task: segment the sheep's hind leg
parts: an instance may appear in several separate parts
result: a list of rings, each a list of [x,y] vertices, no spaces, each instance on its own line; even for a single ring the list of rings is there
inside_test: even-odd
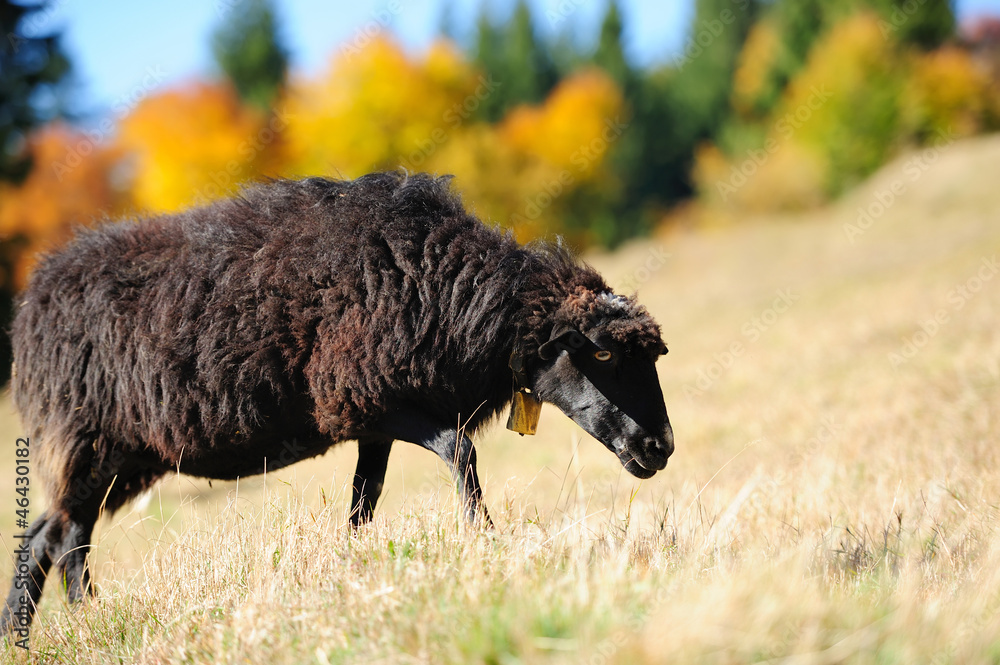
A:
[[[22,542],[25,559],[20,558],[21,554],[15,551],[15,578],[0,617],[0,637],[15,630],[26,630],[30,625],[43,589],[48,571],[52,563],[50,552],[53,536],[58,537],[58,523],[47,511],[32,523]]]
[[[94,527],[102,512],[111,514],[152,484],[162,475],[162,471],[126,463],[121,465],[109,465],[101,470],[99,475],[103,481],[100,487],[84,496],[74,497],[67,501],[68,514],[55,562],[59,567],[69,601],[78,602],[88,595],[96,595],[96,590],[90,579],[90,571],[87,559],[92,547],[91,540]]]
[[[363,439],[358,441],[359,455],[353,486],[352,508],[350,520],[353,527],[358,527],[370,521],[376,504],[381,494],[389,456],[392,444],[392,439]]]
[[[75,516],[68,521],[62,541],[59,547],[61,555],[57,562],[64,582],[69,603],[77,602],[83,599],[85,595],[95,595],[95,589],[91,583],[87,556],[91,547],[91,536],[96,519],[83,518]]]

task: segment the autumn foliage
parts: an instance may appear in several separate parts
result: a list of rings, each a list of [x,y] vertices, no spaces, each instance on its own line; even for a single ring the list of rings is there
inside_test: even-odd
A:
[[[148,94],[131,111],[103,121],[110,129],[97,134],[60,125],[46,127],[29,140],[34,169],[21,185],[0,185],[0,288],[9,293],[23,284],[33,252],[64,240],[73,224],[88,224],[105,216],[170,212],[235,194],[243,182],[267,177],[321,175],[351,178],[376,170],[397,168],[453,174],[467,205],[485,219],[512,229],[521,241],[560,233],[574,245],[613,244],[649,225],[622,217],[649,213],[648,199],[656,206],[693,188],[706,203],[728,209],[765,211],[811,207],[847,190],[904,147],[973,134],[1000,125],[1000,101],[993,78],[979,67],[968,51],[952,45],[926,50],[906,46],[884,16],[870,10],[828,14],[832,23],[804,48],[797,68],[789,68],[788,26],[808,26],[811,14],[779,1],[773,14],[761,13],[733,58],[728,116],[704,101],[698,71],[664,67],[649,74],[650,88],[637,88],[637,71],[615,66],[615,40],[602,45],[601,57],[577,63],[530,104],[510,94],[514,82],[481,69],[448,40],[438,40],[422,53],[407,52],[385,32],[333,54],[324,70],[312,76],[293,75],[278,89],[268,111],[241,98],[229,82],[198,81]],[[683,167],[690,176],[680,187],[676,171]],[[705,53],[704,66],[718,56]]]
[[[6,239],[24,238],[16,248],[15,284],[22,285],[32,251],[64,239],[73,224],[87,224],[106,215],[171,212],[236,193],[242,182],[272,176],[324,175],[351,178],[374,170],[402,168],[454,174],[468,205],[490,220],[513,227],[522,240],[562,231],[560,200],[575,189],[614,180],[602,165],[616,138],[612,129],[623,110],[622,94],[614,82],[596,68],[566,78],[540,106],[519,106],[498,124],[480,120],[476,109],[502,84],[477,71],[451,43],[439,40],[423,54],[409,54],[389,37],[378,37],[361,48],[340,50],[316,78],[293,78],[269,114],[242,102],[228,84],[199,81],[150,95],[118,123],[115,135],[97,143],[62,126],[45,129],[32,142],[36,165],[29,179],[19,187],[5,184],[0,201],[0,231]],[[570,234],[587,243],[587,234]],[[85,154],[74,152],[82,140]]]
[[[355,177],[377,169],[391,169],[403,165],[413,170],[424,169],[427,158],[459,122],[455,119],[464,99],[474,92],[477,84],[474,72],[459,53],[447,42],[437,41],[424,56],[411,57],[390,39],[381,36],[362,49],[342,51],[333,58],[327,70],[316,79],[293,81],[288,98],[278,105],[292,119],[288,132],[291,146],[288,170],[302,174],[336,174],[346,177]]]
[[[289,117],[289,153],[283,172],[295,174],[333,173],[351,178],[376,169],[401,168],[454,174],[468,205],[485,218],[511,227],[522,240],[569,230],[560,224],[566,194],[579,187],[614,178],[601,168],[615,137],[608,132],[623,111],[623,95],[614,82],[598,69],[583,70],[564,79],[539,106],[515,106],[500,123],[483,122],[476,111],[503,84],[475,71],[449,42],[437,41],[423,56],[411,57],[393,41],[381,36],[360,50],[344,50],[334,57],[327,71],[315,80],[294,81],[280,111]],[[585,235],[568,233],[581,243],[589,241]]]
[[[125,209],[129,202],[129,191],[120,185],[119,170],[123,153],[116,147],[101,145],[93,137],[60,124],[45,127],[32,138],[29,148],[33,166],[26,180],[18,186],[0,182],[0,234],[5,252],[13,255],[4,257],[3,265],[9,266],[0,277],[0,289],[17,290],[25,285],[27,274],[37,252],[51,248],[67,238],[75,224],[88,224],[106,215],[113,215]]]
[[[256,109],[241,104],[234,90],[227,86],[218,84],[196,83],[186,88],[168,91],[145,99],[120,124],[118,142],[131,177],[131,190],[136,205],[142,210],[157,212],[173,211],[232,194],[241,182],[280,169],[281,163],[278,157],[285,120],[279,116],[271,117]]]
[[[803,65],[781,91],[774,90],[767,74],[781,58],[781,47],[773,22],[765,20],[756,25],[744,45],[733,80],[732,105],[737,122],[727,141],[708,143],[698,148],[692,176],[703,200],[718,209],[763,212],[811,207],[844,193],[906,147],[941,144],[997,127],[999,106],[995,83],[966,50],[950,45],[926,51],[901,42],[893,23],[872,10],[853,12],[834,22],[813,44]]]

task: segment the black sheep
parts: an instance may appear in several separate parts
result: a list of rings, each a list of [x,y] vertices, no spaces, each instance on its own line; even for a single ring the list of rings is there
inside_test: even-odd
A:
[[[525,247],[466,212],[444,178],[389,172],[343,182],[321,178],[276,181],[247,189],[238,197],[181,213],[80,231],[73,242],[41,260],[21,300],[12,331],[15,363],[14,397],[53,504],[28,530],[27,585],[10,590],[0,629],[26,628],[50,566],[57,563],[72,601],[90,590],[85,558],[102,502],[113,512],[170,470],[202,477],[228,479],[256,474],[323,453],[337,441],[358,440],[359,456],[354,485],[352,524],[367,522],[380,493],[392,441],[413,442],[439,454],[455,473],[471,518],[489,519],[482,504],[473,445],[468,435],[511,403],[552,402],[617,454],[628,472],[646,478],[665,466],[674,442],[653,362],[666,351],[656,322],[632,299],[614,295],[594,269],[580,265],[558,247]]]

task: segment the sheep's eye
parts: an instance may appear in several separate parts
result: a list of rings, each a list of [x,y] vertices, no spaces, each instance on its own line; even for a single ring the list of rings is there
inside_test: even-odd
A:
[[[600,350],[594,353],[594,358],[599,361],[605,362],[609,361],[612,357],[612,352],[605,350]]]

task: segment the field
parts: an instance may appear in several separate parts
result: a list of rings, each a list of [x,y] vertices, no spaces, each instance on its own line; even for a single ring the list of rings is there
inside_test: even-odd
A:
[[[646,482],[630,478],[612,455],[550,406],[544,408],[538,436],[521,438],[497,426],[477,436],[480,469],[497,529],[485,534],[462,525],[450,479],[431,453],[397,443],[375,523],[353,534],[345,525],[356,449],[349,443],[318,459],[236,485],[170,477],[133,506],[100,522],[91,564],[100,595],[77,608],[66,607],[57,584],[49,584],[31,638],[31,652],[1,646],[3,662],[132,663],[748,663],[999,663],[1000,653],[1000,222],[1000,136],[903,157],[832,208],[805,216],[748,220],[732,225],[673,230],[615,253],[587,257],[614,283],[637,292],[659,320],[671,351],[658,366],[678,448],[666,470]],[[13,445],[21,429],[4,396],[0,421],[0,534],[7,553],[14,547]],[[33,494],[33,515],[44,502]]]

